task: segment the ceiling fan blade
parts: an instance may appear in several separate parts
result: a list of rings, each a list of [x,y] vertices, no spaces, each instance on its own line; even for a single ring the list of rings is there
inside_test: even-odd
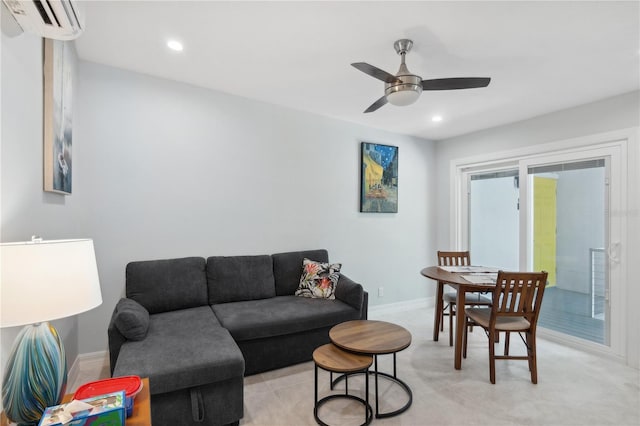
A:
[[[479,78],[475,77],[473,78],[446,78],[440,79],[422,80],[422,86],[423,90],[449,90],[462,89],[479,88],[488,86],[490,82],[491,78]]]
[[[387,100],[386,96],[382,96],[364,111],[364,113],[369,113],[375,111],[386,104],[387,104]]]
[[[400,79],[393,75],[385,71],[378,68],[367,63],[361,62],[350,64],[357,69],[369,75],[382,81],[387,83],[400,82]]]

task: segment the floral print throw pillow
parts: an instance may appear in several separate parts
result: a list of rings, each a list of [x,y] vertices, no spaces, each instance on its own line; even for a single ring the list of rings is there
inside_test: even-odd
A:
[[[335,299],[335,288],[339,278],[341,266],[339,263],[333,264],[317,262],[306,258],[303,261],[303,268],[299,286],[295,294],[297,296],[316,298]]]

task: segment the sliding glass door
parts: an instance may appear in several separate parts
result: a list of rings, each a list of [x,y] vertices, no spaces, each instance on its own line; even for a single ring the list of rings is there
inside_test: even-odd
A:
[[[574,339],[613,348],[616,353],[621,353],[621,340],[617,333],[622,321],[622,292],[610,285],[619,279],[619,242],[622,237],[619,219],[608,212],[620,210],[620,150],[615,147],[590,148],[552,155],[539,155],[516,159],[508,163],[486,164],[460,169],[461,208],[460,245],[470,248],[472,263],[498,267],[505,270],[547,270],[549,277],[538,325],[552,334],[569,336]]]
[[[532,164],[527,166],[527,179],[529,191],[528,216],[528,250],[527,269],[548,271],[548,282],[539,320],[539,326],[559,332],[608,346],[608,304],[606,298],[609,290],[609,281],[603,251],[608,245],[605,229],[608,221],[607,168],[607,158],[549,164]]]

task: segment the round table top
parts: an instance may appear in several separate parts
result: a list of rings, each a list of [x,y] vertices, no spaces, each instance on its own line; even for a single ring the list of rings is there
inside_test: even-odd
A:
[[[422,269],[420,274],[428,278],[453,284],[470,284],[470,282],[465,280],[459,273],[455,273],[449,272],[437,266],[430,266]]]
[[[339,373],[347,373],[361,371],[366,369],[371,366],[373,359],[371,355],[357,354],[343,351],[332,343],[328,343],[315,349],[313,353],[313,360],[318,366],[326,370]]]
[[[329,331],[329,336],[334,345],[349,351],[368,354],[385,354],[394,353],[403,350],[411,344],[411,335],[409,331],[398,325],[389,322],[369,320],[356,320],[344,322],[335,326]]]
[[[474,289],[471,291],[492,291],[495,287],[495,283],[473,283],[465,279],[461,273],[449,272],[437,266],[431,266],[421,269],[420,274],[426,277],[441,282],[465,288],[469,291],[469,289]]]

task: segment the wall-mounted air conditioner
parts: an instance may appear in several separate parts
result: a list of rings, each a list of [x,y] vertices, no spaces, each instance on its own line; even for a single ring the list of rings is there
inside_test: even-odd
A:
[[[82,32],[84,28],[84,18],[80,10],[78,2],[71,0],[3,0],[8,9],[25,32],[35,33],[43,37],[48,38],[62,40],[71,40],[77,38]]]

